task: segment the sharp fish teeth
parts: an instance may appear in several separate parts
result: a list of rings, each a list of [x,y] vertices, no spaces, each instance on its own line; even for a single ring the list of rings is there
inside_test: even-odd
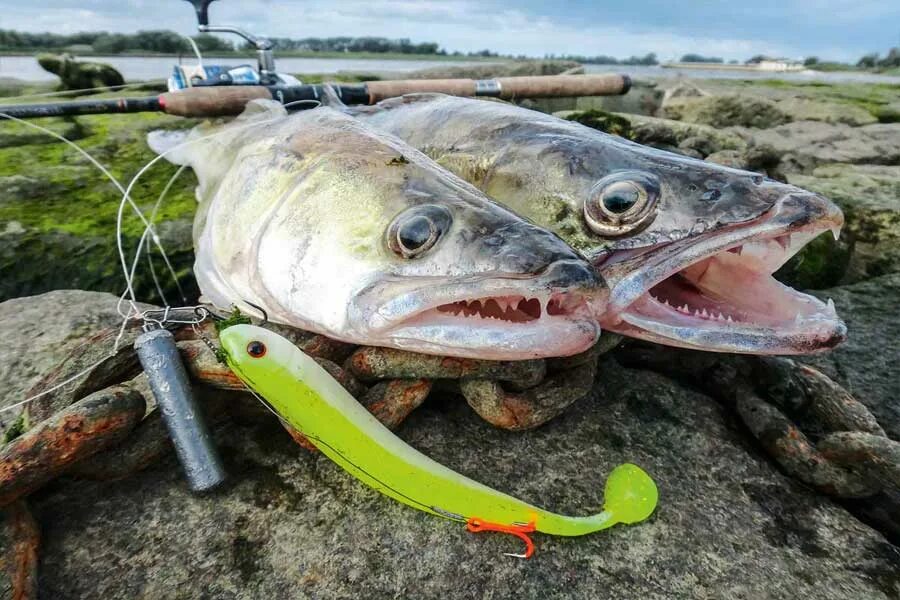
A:
[[[836,315],[836,310],[835,305],[832,299],[830,297],[827,302],[827,307],[829,311],[832,315]]]
[[[830,229],[835,241],[838,241],[841,232],[841,228],[840,226],[836,226]]]

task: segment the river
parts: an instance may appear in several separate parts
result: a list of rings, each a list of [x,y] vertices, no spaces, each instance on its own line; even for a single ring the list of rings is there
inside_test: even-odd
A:
[[[833,83],[848,82],[879,82],[900,84],[900,76],[886,76],[862,72],[825,72],[809,71],[785,73],[690,69],[665,69],[658,66],[610,65],[586,65],[585,70],[589,73],[620,72],[637,77],[659,78],[686,77],[697,78],[770,79],[775,78],[790,81],[817,81]],[[277,67],[280,71],[293,74],[312,73],[336,73],[340,71],[382,73],[401,73],[438,66],[455,66],[487,63],[467,61],[446,61],[393,59],[327,58],[301,58],[285,57],[277,59]],[[83,59],[107,63],[115,67],[129,80],[165,79],[179,59],[171,57],[99,56]],[[54,81],[55,76],[43,70],[32,56],[0,56],[0,78],[14,78],[29,81]],[[224,58],[206,57],[207,63],[234,65],[253,63],[253,58]],[[184,58],[185,62],[191,63],[194,59]]]

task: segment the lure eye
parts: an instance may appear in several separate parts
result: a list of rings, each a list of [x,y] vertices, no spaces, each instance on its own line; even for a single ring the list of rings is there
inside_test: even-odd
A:
[[[394,253],[404,258],[416,258],[431,249],[448,229],[452,223],[452,216],[446,208],[436,205],[422,205],[408,209],[397,216],[387,230],[387,244]]]
[[[262,342],[256,341],[251,341],[247,346],[246,350],[248,354],[252,357],[257,358],[261,358],[266,354],[267,350],[266,346]]]
[[[644,172],[624,171],[611,174],[597,182],[584,206],[584,214],[587,224],[591,230],[600,235],[617,236],[632,232],[648,225],[655,216],[660,187],[657,178]]]

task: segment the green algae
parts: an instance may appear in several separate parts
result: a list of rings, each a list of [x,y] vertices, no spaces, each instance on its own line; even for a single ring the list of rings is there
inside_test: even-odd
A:
[[[114,239],[121,193],[90,161],[69,145],[20,123],[0,121],[0,300],[62,288],[78,288],[119,293],[125,285]],[[153,129],[191,127],[192,121],[155,113],[41,119],[34,122],[69,139],[76,138],[79,146],[103,164],[123,186],[156,155],[146,145],[146,134]],[[157,223],[192,222],[195,205],[193,190],[197,183],[191,171],[185,171],[173,185],[157,214]],[[165,161],[159,161],[134,186],[131,197],[149,217],[158,196],[178,168]],[[163,236],[165,249],[188,289],[193,289],[189,274],[193,259],[189,227],[180,229],[188,234]],[[121,222],[126,251],[132,253],[145,227],[128,207]],[[136,285],[147,299],[156,295],[148,268],[139,269]],[[178,290],[170,277],[159,277],[170,300],[178,297]],[[163,274],[165,268],[157,254],[156,271]]]

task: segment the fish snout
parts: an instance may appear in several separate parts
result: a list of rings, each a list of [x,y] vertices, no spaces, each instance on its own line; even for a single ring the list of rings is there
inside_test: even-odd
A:
[[[534,275],[543,271],[560,261],[581,261],[580,255],[556,235],[531,224],[522,223],[515,226],[498,229],[482,240],[481,252],[491,258],[499,268],[509,273],[525,275]]]
[[[832,227],[841,227],[844,222],[844,214],[838,206],[823,196],[806,190],[790,191],[782,197],[778,204],[781,209],[794,213],[796,226],[811,223],[830,223]]]
[[[580,291],[595,296],[599,294],[608,296],[608,290],[604,281],[589,263],[580,259],[559,260],[548,267],[541,277],[541,283],[550,289],[570,291]]]

